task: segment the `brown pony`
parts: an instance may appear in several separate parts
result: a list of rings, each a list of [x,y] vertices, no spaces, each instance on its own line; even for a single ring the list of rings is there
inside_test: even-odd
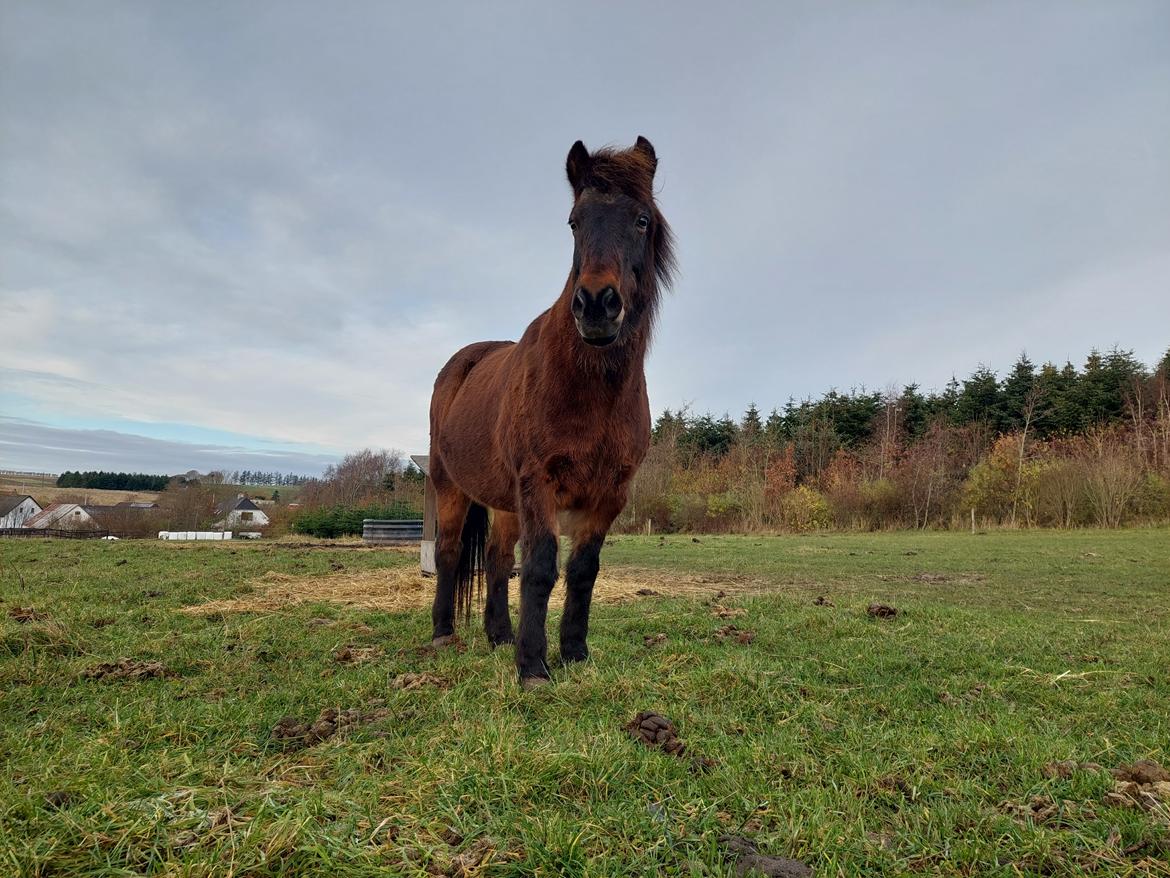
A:
[[[491,341],[469,345],[456,353],[438,374],[431,403],[430,474],[438,496],[437,585],[433,608],[433,644],[439,646],[453,642],[456,606],[470,619],[473,580],[486,571],[485,632],[493,646],[514,641],[520,681],[527,689],[548,681],[546,622],[548,599],[558,575],[558,537],[561,524],[573,542],[565,574],[567,594],[560,629],[561,662],[586,660],[588,616],[601,548],[611,524],[626,503],[628,487],[649,446],[650,422],[644,367],[662,286],[670,285],[674,268],[672,235],[652,196],[657,157],[651,143],[641,136],[631,149],[589,152],[579,140],[569,152],[565,169],[575,197],[569,219],[574,243],[572,267],[559,299],[529,325],[519,342]],[[514,638],[508,606],[508,586],[518,539],[522,547],[519,627]]]

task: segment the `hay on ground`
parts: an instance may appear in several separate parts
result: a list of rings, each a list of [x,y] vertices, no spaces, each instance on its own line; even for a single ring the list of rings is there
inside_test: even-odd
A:
[[[184,608],[184,612],[200,615],[218,613],[279,611],[302,603],[328,603],[391,612],[415,610],[429,606],[433,600],[435,583],[433,578],[423,576],[414,566],[305,576],[296,576],[270,571],[248,583],[254,592],[237,598],[212,601]],[[726,579],[624,568],[600,573],[593,594],[596,601],[611,603],[651,599],[643,593],[649,590],[661,597],[708,597],[720,591],[744,594],[761,591],[762,585],[759,581]],[[557,608],[563,604],[564,590],[561,582],[553,591],[549,605]],[[514,605],[518,598],[518,581],[512,580],[511,596]]]

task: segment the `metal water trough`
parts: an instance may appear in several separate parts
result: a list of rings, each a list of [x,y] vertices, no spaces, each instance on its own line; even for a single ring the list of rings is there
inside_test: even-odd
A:
[[[368,544],[376,545],[416,543],[422,541],[423,531],[423,521],[419,519],[409,520],[395,520],[363,519],[363,541]]]

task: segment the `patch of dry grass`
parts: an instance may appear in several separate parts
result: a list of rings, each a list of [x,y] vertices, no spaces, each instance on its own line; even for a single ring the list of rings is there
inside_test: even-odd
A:
[[[271,571],[247,583],[254,592],[235,598],[215,600],[184,608],[183,612],[190,614],[273,612],[304,603],[331,603],[359,608],[395,612],[415,610],[429,606],[434,596],[435,580],[422,574],[414,567],[339,572],[321,575],[297,576]],[[612,571],[603,570],[595,584],[594,597],[598,602],[619,603],[650,596],[705,597],[734,592],[740,594],[757,593],[763,590],[763,583],[752,579],[687,575],[661,570],[620,569]],[[564,588],[555,588],[550,603],[554,608],[563,605]],[[518,598],[518,582],[514,581],[512,591],[513,603]]]

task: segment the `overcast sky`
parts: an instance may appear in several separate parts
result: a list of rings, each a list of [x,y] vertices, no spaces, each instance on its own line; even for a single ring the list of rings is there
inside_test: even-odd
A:
[[[96,468],[179,472],[216,466],[315,471],[342,452],[370,445],[425,452],[429,393],[436,371],[460,345],[486,338],[513,338],[560,293],[571,257],[564,155],[578,137],[591,147],[649,137],[658,149],[660,204],[679,237],[681,280],[667,301],[647,368],[652,406],[739,413],[754,399],[763,410],[835,387],[942,384],[982,363],[1003,373],[1023,348],[1034,360],[1081,361],[1090,348],[1121,344],[1151,364],[1170,346],[1170,4],[1163,2],[633,4],[629,3],[80,3],[0,0],[0,467],[54,470]]]

